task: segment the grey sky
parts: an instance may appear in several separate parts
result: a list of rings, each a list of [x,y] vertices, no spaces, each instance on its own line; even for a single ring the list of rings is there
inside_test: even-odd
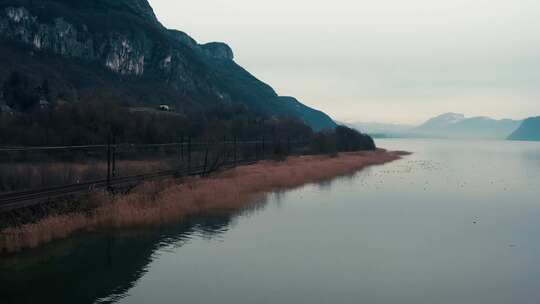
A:
[[[181,0],[149,0],[160,20],[168,27],[185,31],[200,42],[225,41],[235,50],[236,61],[262,80],[270,84],[282,95],[292,95],[309,105],[318,108],[343,121],[371,121],[417,123],[431,116],[450,111],[501,118],[521,118],[540,114],[540,0],[345,0],[322,1],[306,0]]]

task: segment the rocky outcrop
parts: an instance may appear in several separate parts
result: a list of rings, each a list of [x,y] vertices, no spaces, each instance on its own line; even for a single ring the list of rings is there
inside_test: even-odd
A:
[[[168,32],[173,39],[183,45],[185,45],[191,48],[196,50],[200,50],[200,46],[195,39],[194,39],[184,32],[176,30],[168,30]]]
[[[33,15],[24,7],[6,7],[3,16],[0,12],[0,35],[28,45],[40,51],[46,51],[66,57],[70,57],[94,61],[98,61],[104,66],[115,72],[124,75],[144,75],[145,55],[145,49],[141,42],[127,35],[111,32],[104,36],[90,33],[86,26],[77,26],[66,21],[61,17],[56,18],[50,23],[41,22],[38,17]]]
[[[227,44],[223,43],[214,42],[212,43],[208,43],[201,46],[206,55],[212,58],[220,60],[232,60],[234,59],[234,55],[232,50]]]
[[[173,30],[168,30],[171,37],[176,41],[183,45],[188,47],[193,50],[200,53],[202,55],[212,59],[225,60],[234,60],[234,54],[232,49],[227,44],[219,42],[214,42],[203,44],[198,44],[197,41],[185,33],[181,31]]]
[[[137,41],[132,41],[125,37],[115,37],[110,39],[108,45],[107,44],[108,50],[105,56],[105,65],[113,71],[125,75],[135,75],[139,76],[144,74],[145,56],[144,52],[142,51],[143,47],[136,45]],[[172,58],[170,55],[168,58]]]
[[[215,42],[200,45],[185,32],[167,29],[160,24],[146,0],[92,0],[80,1],[54,0],[0,0],[0,37],[3,41],[0,50],[16,54],[20,58],[12,62],[0,61],[0,80],[6,76],[4,71],[18,67],[48,70],[48,74],[57,75],[65,85],[77,91],[75,95],[85,97],[81,92],[100,90],[96,85],[107,86],[107,90],[119,91],[112,96],[122,95],[125,102],[154,104],[161,102],[165,95],[168,101],[180,109],[187,100],[202,105],[215,102],[241,102],[253,110],[282,115],[291,115],[302,118],[319,116],[315,119],[305,119],[315,129],[335,126],[334,122],[324,114],[302,105],[301,110],[297,109],[298,101],[276,101],[277,95],[272,88],[257,79],[235,63],[232,49],[227,44]],[[122,85],[108,83],[107,71],[126,79],[121,80]],[[142,91],[136,96],[129,87],[136,81],[142,81],[144,85],[136,88]],[[62,61],[62,66],[46,62],[50,54],[56,56],[56,61]],[[88,79],[80,82],[75,74],[82,71]],[[34,76],[44,78],[44,71],[36,71]],[[67,67],[73,70],[73,74],[66,74]],[[21,48],[30,49],[31,52],[21,51]],[[46,56],[38,60],[34,55]]]
[[[62,55],[81,57],[84,52],[93,48],[89,45],[85,45],[82,39],[78,39],[78,33],[72,25],[60,18],[56,19],[52,24],[47,24],[39,23],[38,18],[34,16],[24,7],[6,7],[0,17],[0,33],[1,35],[23,43],[31,45],[38,50],[49,50]],[[93,58],[94,54],[83,54]]]

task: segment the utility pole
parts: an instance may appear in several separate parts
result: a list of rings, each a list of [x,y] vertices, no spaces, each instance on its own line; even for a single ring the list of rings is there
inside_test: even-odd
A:
[[[110,132],[107,138],[107,189],[109,190],[111,186],[111,137]]]
[[[208,144],[207,142],[206,147],[204,162],[204,166],[202,175],[205,176],[207,172],[208,159],[209,147],[209,142]]]
[[[112,154],[112,167],[111,171],[112,175],[112,178],[114,178],[117,176],[116,163],[116,137],[113,133],[113,137]]]
[[[187,150],[188,156],[187,154],[188,160],[188,170],[187,175],[189,176],[191,173],[191,148],[192,150],[191,143],[191,135],[188,139],[188,148],[187,146],[188,152]]]
[[[180,141],[180,155],[181,161],[184,161],[184,136],[181,136]]]
[[[235,135],[234,140],[234,165],[237,166],[238,159],[237,158],[237,138]]]
[[[265,159],[265,138],[263,135],[262,140],[262,159]]]

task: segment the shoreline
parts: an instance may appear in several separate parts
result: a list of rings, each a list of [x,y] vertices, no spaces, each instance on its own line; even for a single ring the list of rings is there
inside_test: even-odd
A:
[[[353,173],[370,166],[380,165],[397,160],[410,153],[399,151],[388,151],[380,149],[375,151],[340,153],[334,157],[325,155],[293,156],[282,162],[262,161],[252,165],[243,166],[220,172],[208,178],[193,178],[181,183],[173,179],[143,183],[129,193],[115,196],[104,192],[92,193],[90,199],[96,207],[92,210],[45,217],[36,222],[0,230],[0,254],[13,254],[29,249],[34,249],[54,241],[64,239],[79,233],[89,232],[105,229],[117,229],[135,227],[156,226],[169,223],[180,222],[188,217],[215,213],[237,211],[247,207],[262,195],[275,190],[289,189]]]

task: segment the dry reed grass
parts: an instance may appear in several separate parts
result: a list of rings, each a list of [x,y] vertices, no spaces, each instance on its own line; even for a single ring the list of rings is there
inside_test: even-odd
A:
[[[381,164],[398,159],[404,153],[379,150],[374,152],[343,153],[336,157],[322,156],[312,156],[290,157],[285,162],[262,161],[254,165],[240,167],[219,173],[212,178],[202,179],[193,179],[181,184],[170,181],[151,182],[142,184],[129,194],[116,197],[103,193],[95,193],[93,199],[99,202],[99,207],[89,213],[78,213],[45,218],[36,223],[0,230],[0,253],[11,253],[30,248],[34,248],[54,240],[65,238],[77,232],[93,231],[101,229],[154,225],[170,222],[180,221],[188,216],[211,213],[236,211],[246,207],[260,195],[268,191],[299,186],[355,172],[367,166]]]

